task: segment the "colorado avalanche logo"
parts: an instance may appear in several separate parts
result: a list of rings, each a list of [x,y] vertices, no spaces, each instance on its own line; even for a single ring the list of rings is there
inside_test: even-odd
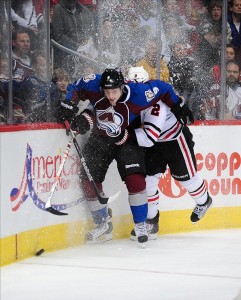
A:
[[[97,113],[98,127],[103,130],[106,131],[106,134],[111,137],[113,137],[118,136],[121,131],[121,127],[123,123],[124,120],[122,115],[116,112],[113,108],[114,107],[110,107],[107,109],[102,111],[98,111]]]
[[[149,89],[150,90],[145,91],[145,94],[147,102],[149,102],[154,99],[154,97],[158,94],[159,90],[156,86],[155,88],[154,86],[153,91]]]

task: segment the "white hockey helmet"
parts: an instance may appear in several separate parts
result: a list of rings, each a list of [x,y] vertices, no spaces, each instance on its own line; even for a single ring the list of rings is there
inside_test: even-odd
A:
[[[128,80],[136,82],[140,82],[144,83],[148,81],[149,79],[149,75],[145,69],[144,70],[143,66],[139,66],[141,67],[131,67],[128,73]]]

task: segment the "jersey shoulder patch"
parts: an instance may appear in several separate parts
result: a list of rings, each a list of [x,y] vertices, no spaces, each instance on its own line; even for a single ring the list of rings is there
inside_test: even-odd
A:
[[[94,74],[90,74],[88,75],[84,77],[83,76],[83,81],[87,83],[88,82],[92,80],[95,80],[96,79],[96,75]]]

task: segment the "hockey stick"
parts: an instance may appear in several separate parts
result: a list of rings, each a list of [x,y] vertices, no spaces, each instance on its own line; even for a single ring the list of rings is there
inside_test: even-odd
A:
[[[98,199],[101,204],[107,204],[109,198],[101,196],[99,191],[96,185],[96,184],[93,179],[92,175],[91,175],[88,167],[86,163],[86,161],[83,155],[80,147],[75,137],[73,130],[70,127],[70,132],[73,138],[73,142],[75,146],[77,152],[80,158],[80,161],[84,169],[89,181],[91,182],[95,191],[96,195]]]
[[[53,184],[51,188],[50,194],[45,205],[45,210],[49,212],[56,215],[67,215],[69,214],[65,213],[59,211],[55,209],[51,206],[51,200],[55,191],[57,185],[61,174],[65,163],[68,157],[71,146],[73,139],[71,139],[67,145],[66,149],[64,153],[63,158],[58,171],[56,175],[56,177]]]

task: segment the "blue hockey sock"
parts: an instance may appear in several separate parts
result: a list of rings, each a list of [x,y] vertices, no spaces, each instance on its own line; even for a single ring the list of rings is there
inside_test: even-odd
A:
[[[135,206],[130,206],[132,212],[134,223],[136,223],[145,222],[147,218],[148,206],[147,202],[146,204]]]

